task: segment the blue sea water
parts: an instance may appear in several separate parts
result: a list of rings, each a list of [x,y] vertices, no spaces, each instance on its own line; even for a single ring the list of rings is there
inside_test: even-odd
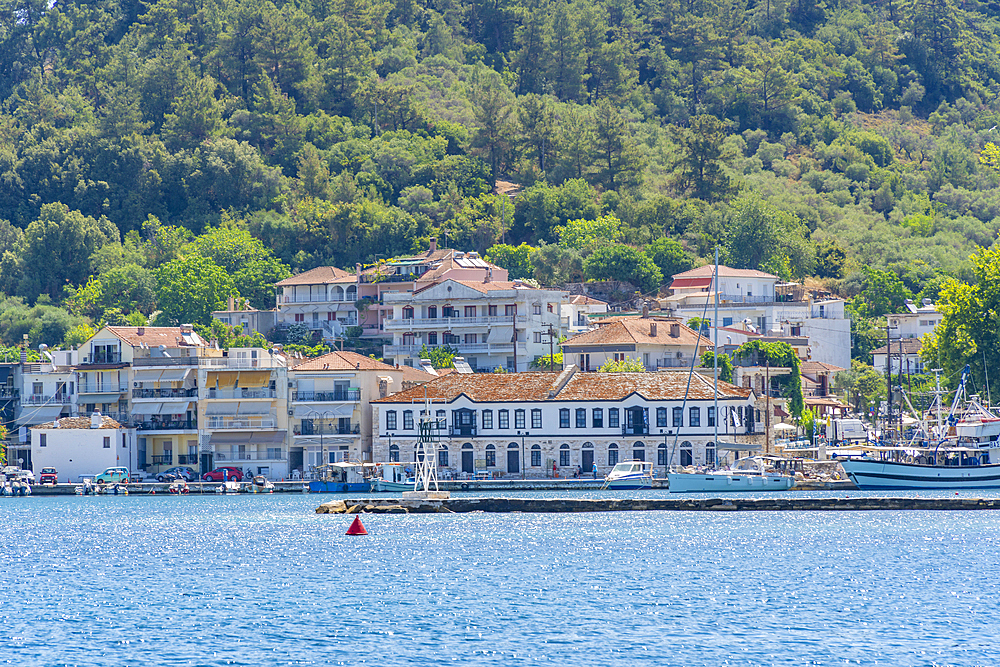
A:
[[[330,496],[275,496],[0,498],[0,664],[46,665],[1000,665],[996,560],[1000,549],[1000,512],[868,512],[497,514],[363,516],[368,537],[345,537],[351,517],[313,514],[316,506]]]

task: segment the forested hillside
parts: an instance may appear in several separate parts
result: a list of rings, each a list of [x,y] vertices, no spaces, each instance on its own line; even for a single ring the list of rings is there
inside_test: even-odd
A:
[[[232,293],[267,307],[270,281],[326,263],[349,268],[420,248],[434,235],[450,247],[479,250],[521,275],[552,283],[581,278],[625,278],[650,293],[671,273],[703,261],[718,242],[729,265],[765,269],[789,278],[815,277],[850,297],[859,316],[876,317],[911,296],[936,297],[945,276],[970,277],[970,252],[993,243],[1000,228],[998,173],[978,159],[1000,124],[1000,7],[994,2],[931,0],[823,3],[806,0],[539,0],[441,1],[314,0],[194,0],[63,2],[4,0],[0,5],[0,288],[9,298],[0,305],[0,322],[11,312],[45,311],[66,326],[31,327],[33,342],[59,343],[68,329],[160,313],[160,321],[199,320]],[[498,178],[522,188],[515,199],[493,193]]]

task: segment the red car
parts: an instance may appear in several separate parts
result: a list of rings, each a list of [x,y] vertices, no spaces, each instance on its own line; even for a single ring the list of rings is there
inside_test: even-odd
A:
[[[203,475],[203,481],[221,482],[227,479],[230,481],[242,481],[243,477],[243,473],[239,468],[226,466],[217,468]]]
[[[58,484],[58,473],[56,469],[51,467],[44,467],[41,471],[39,481],[40,484]]]

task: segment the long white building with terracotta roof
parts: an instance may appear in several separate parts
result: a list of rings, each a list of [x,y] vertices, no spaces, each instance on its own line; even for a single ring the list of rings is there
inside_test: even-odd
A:
[[[714,462],[715,390],[713,383],[700,375],[681,372],[635,373],[581,373],[573,364],[560,373],[532,372],[513,374],[448,374],[419,387],[372,402],[373,447],[376,461],[415,462],[417,454],[418,425],[426,404],[442,426],[438,463],[440,474],[457,476],[487,473],[493,476],[546,477],[556,472],[563,477],[581,468],[587,473],[596,465],[601,476],[618,462],[633,459],[649,461],[660,471],[671,465],[699,465]],[[719,382],[718,393],[720,440],[745,441],[762,427],[754,405],[754,391]]]

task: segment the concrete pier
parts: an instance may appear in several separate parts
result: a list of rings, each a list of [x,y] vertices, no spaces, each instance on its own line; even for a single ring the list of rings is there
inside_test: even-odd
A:
[[[548,499],[513,498],[456,498],[440,501],[425,501],[394,499],[357,499],[337,500],[322,504],[315,511],[321,514],[389,513],[460,513],[479,512],[502,513],[562,513],[636,511],[858,511],[885,510],[977,510],[1000,509],[1000,499],[962,498],[904,498],[894,497],[872,498],[738,498],[690,499],[669,497],[648,499],[592,499],[570,498]]]

